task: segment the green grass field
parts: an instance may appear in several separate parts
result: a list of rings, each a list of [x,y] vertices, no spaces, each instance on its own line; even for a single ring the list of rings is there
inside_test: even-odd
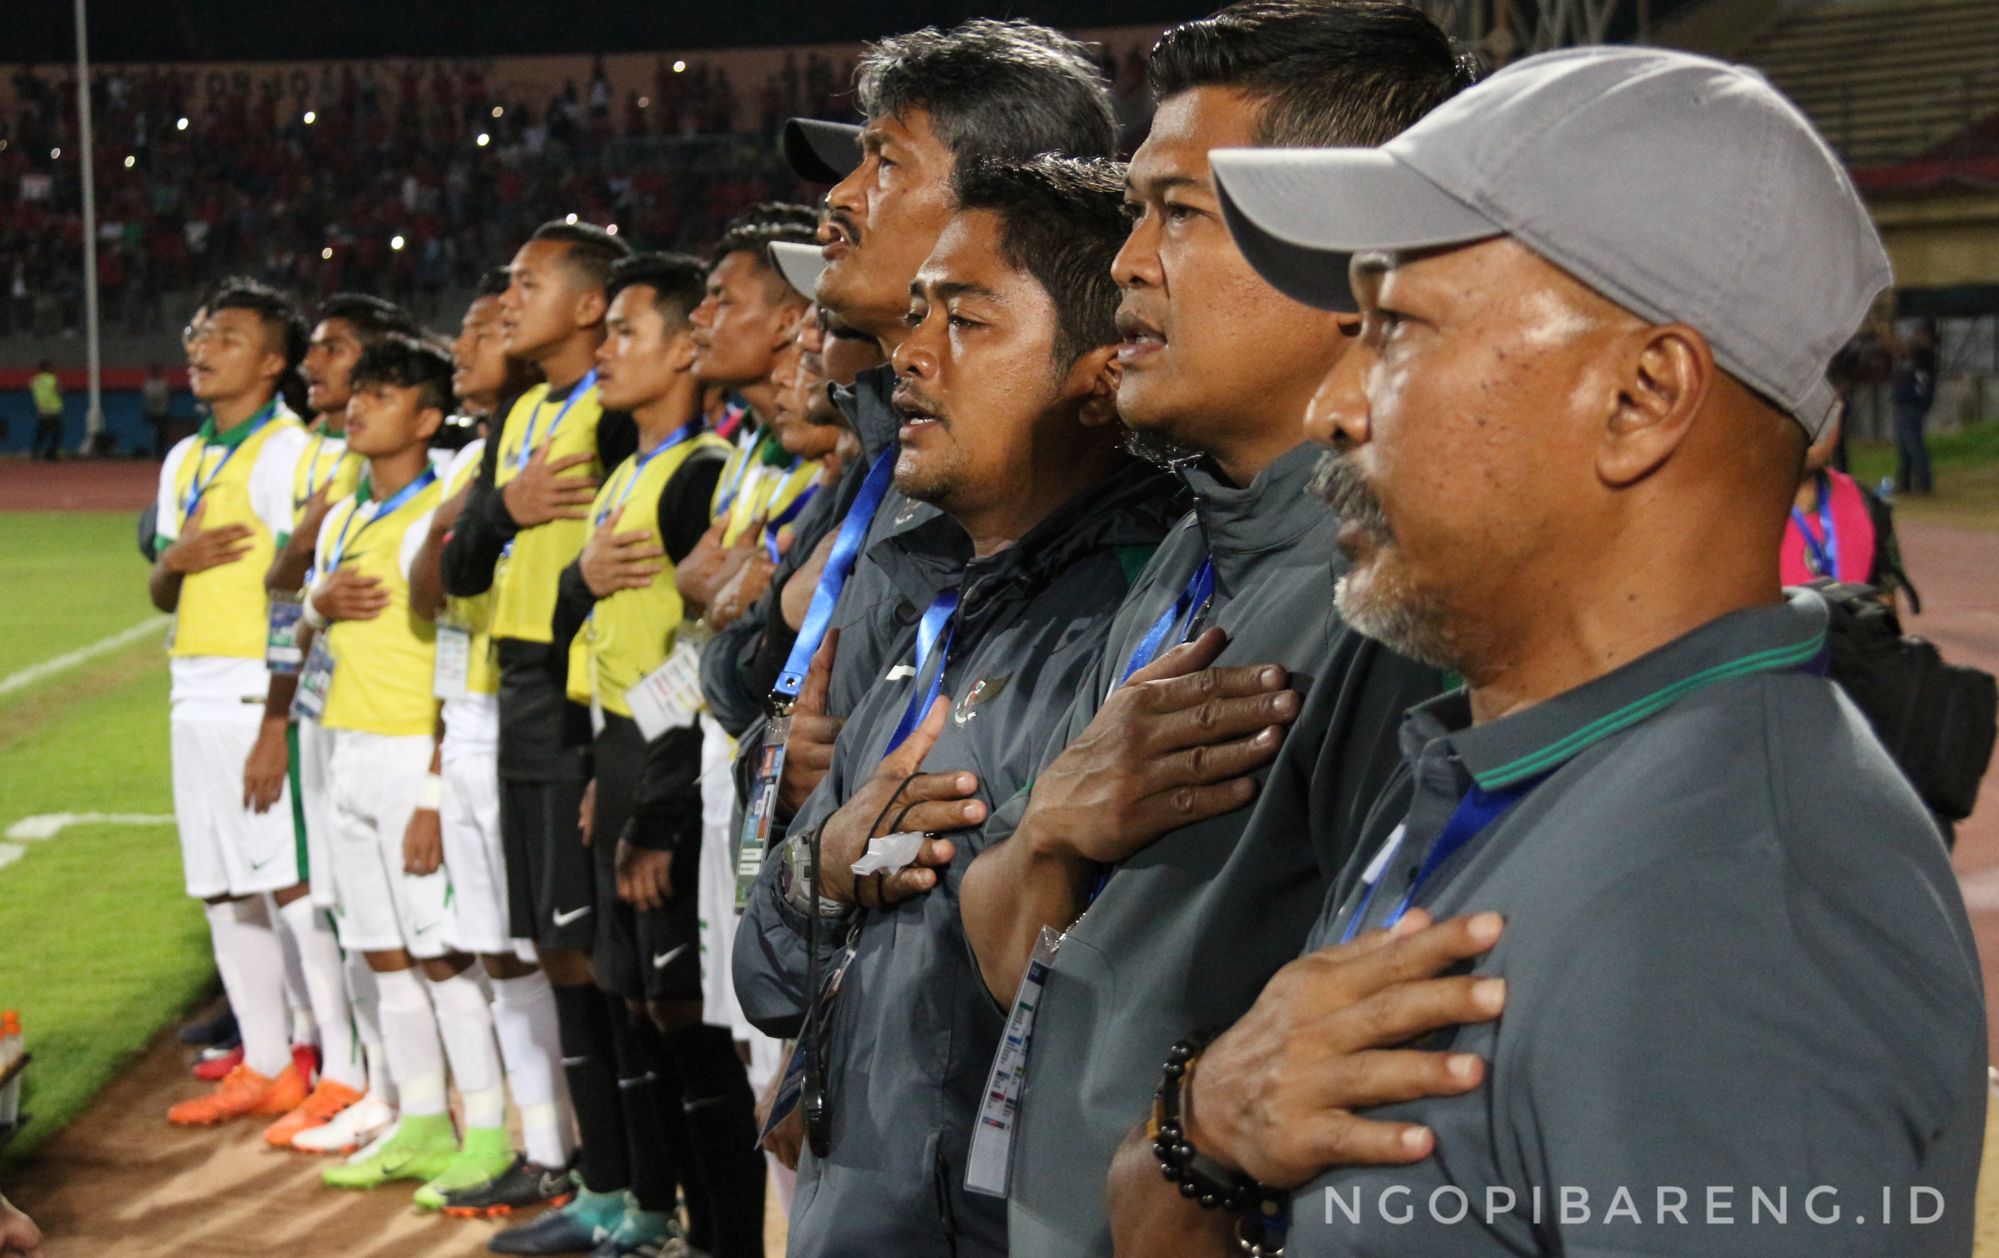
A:
[[[14,841],[23,854],[0,869],[0,1007],[18,1009],[32,1054],[22,1106],[34,1119],[2,1157],[16,1157],[34,1147],[80,1111],[118,1068],[205,990],[213,973],[201,908],[183,893],[177,840],[172,825],[76,824],[46,839]],[[69,812],[166,816],[171,813],[167,728],[167,669],[160,641],[148,636],[0,698],[0,832],[27,817]],[[0,677],[106,637],[154,615],[144,593],[146,567],[132,546],[130,513],[0,514]]]

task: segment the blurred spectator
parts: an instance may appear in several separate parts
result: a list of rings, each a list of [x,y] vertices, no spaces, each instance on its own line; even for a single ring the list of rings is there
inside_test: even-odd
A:
[[[141,390],[143,416],[153,433],[153,459],[163,461],[169,446],[169,430],[171,423],[171,388],[162,366],[156,362],[150,366]]]
[[[1933,489],[1932,467],[1925,432],[1927,417],[1934,401],[1938,367],[1936,328],[1927,320],[1899,347],[1891,381],[1891,392],[1897,460],[1897,486],[1902,492],[1929,495]]]
[[[40,362],[37,373],[30,380],[30,390],[37,417],[37,426],[33,449],[33,456],[55,462],[60,451],[63,405],[59,383],[50,360],[45,359]]]

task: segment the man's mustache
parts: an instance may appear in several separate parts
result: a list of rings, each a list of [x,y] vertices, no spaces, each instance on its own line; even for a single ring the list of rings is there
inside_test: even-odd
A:
[[[1384,539],[1393,535],[1380,502],[1347,456],[1330,452],[1321,456],[1306,491],[1329,506],[1343,521],[1352,523]]]

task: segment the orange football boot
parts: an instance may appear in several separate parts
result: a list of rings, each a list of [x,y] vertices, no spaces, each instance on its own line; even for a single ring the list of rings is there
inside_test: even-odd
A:
[[[264,1132],[264,1140],[273,1147],[290,1148],[294,1137],[306,1130],[326,1124],[341,1112],[361,1099],[362,1093],[344,1084],[323,1077],[302,1103],[270,1126]]]
[[[294,1066],[289,1064],[275,1079],[263,1076],[246,1065],[238,1065],[209,1095],[180,1103],[169,1109],[169,1123],[188,1126],[210,1126],[246,1116],[282,1116],[301,1105],[307,1096],[307,1087]]]

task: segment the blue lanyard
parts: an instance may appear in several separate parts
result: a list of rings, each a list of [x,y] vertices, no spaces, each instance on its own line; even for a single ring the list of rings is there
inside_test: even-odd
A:
[[[561,424],[576,402],[591,391],[595,386],[599,375],[594,367],[574,386],[556,414],[544,436],[545,440],[552,441]],[[535,444],[535,433],[541,411],[546,399],[545,393],[543,401],[537,403],[530,417],[522,443],[516,451],[515,462],[517,471],[524,468],[530,460]]]
[[[1169,633],[1176,624],[1182,626],[1176,643],[1185,641],[1190,632],[1202,606],[1212,597],[1215,581],[1213,559],[1209,556],[1196,568],[1183,592],[1161,615],[1141,640],[1129,659],[1120,679],[1120,684],[1151,662],[1159,655]]]
[[[1802,537],[1807,553],[1808,562],[1819,575],[1837,578],[1838,540],[1826,478],[1822,472],[1817,481],[1817,513],[1822,535],[1815,537],[1806,518],[1794,505],[1791,509],[1791,516]]]
[[[1392,926],[1405,915],[1427,883],[1445,863],[1479,837],[1527,795],[1547,775],[1542,775],[1503,789],[1489,791],[1475,785],[1460,802],[1422,860],[1409,888],[1381,925]],[[1341,943],[1349,942],[1360,933],[1375,895],[1393,863],[1404,832],[1398,831],[1392,839],[1390,848],[1378,857],[1380,868],[1375,878],[1365,883],[1362,896],[1342,933]]]
[[[746,446],[741,448],[743,456],[715,508],[713,514],[717,519],[726,514],[737,496],[740,488],[752,466],[760,457],[760,450],[764,435],[760,433]]]
[[[196,455],[196,468],[184,506],[182,516],[183,522],[192,515],[207,491],[216,481],[235,454],[245,445],[274,417],[276,404],[275,398],[249,420],[249,430],[240,441],[229,447],[222,458],[205,479],[201,475],[201,461],[207,450],[206,441]]]
[[[321,485],[315,478],[319,468],[320,456],[326,448],[327,440],[325,433],[314,433],[315,446],[307,464],[306,490],[305,497],[309,500]],[[346,453],[344,448],[338,453],[327,467],[326,485],[331,484]]]
[[[805,488],[776,519],[766,522],[765,546],[768,558],[774,564],[779,561],[781,554],[778,539],[779,531],[795,520],[819,489],[818,483],[814,482]]]
[[[698,434],[702,429],[702,417],[696,417],[672,432],[650,450],[636,456],[629,473],[619,492],[595,517],[594,524],[599,527],[616,513],[633,491],[647,464],[660,454]]]
[[[796,700],[813,657],[824,638],[842,590],[857,561],[867,533],[890,484],[898,448],[892,444],[877,457],[841,525],[791,651],[773,688],[773,698],[780,707]]]
[[[921,722],[941,692],[952,640],[955,635],[955,614],[959,601],[959,593],[955,588],[939,593],[920,620],[911,700],[883,756],[884,759],[903,743]],[[926,688],[921,682],[933,656],[937,657],[937,665]]]
[[[437,468],[432,464],[418,477],[382,503],[371,516],[352,532],[356,542],[374,524],[391,515],[437,479]],[[343,522],[341,529],[322,572],[331,572],[340,565],[348,543],[348,533],[361,509],[361,504],[357,504]]]

